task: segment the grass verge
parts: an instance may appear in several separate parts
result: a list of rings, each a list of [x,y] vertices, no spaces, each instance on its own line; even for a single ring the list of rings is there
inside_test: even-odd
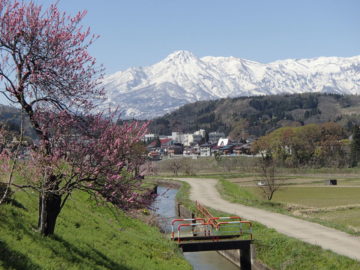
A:
[[[81,192],[76,192],[71,199],[67,202],[58,219],[55,235],[51,237],[42,237],[35,229],[37,214],[37,195],[20,191],[15,194],[16,205],[8,204],[0,205],[0,269],[10,270],[15,269],[113,269],[121,270],[136,269],[176,269],[180,270],[191,269],[191,266],[187,263],[173,243],[163,237],[157,228],[149,226],[136,219],[131,218],[111,205],[99,206],[89,200],[88,194]]]
[[[308,244],[301,241],[281,234],[258,223],[254,222],[253,227],[254,234],[257,260],[265,264],[273,269],[277,269],[281,270],[285,269],[289,270],[312,269],[334,269],[360,270],[360,262],[348,258],[344,256],[338,255],[330,251],[324,250],[321,247]],[[188,208],[195,211],[195,205],[189,198],[190,185],[184,182],[177,195],[177,199]],[[214,216],[232,215],[230,213],[224,213],[211,209],[210,210]],[[244,193],[244,195],[248,196],[247,200],[251,199],[251,194]]]

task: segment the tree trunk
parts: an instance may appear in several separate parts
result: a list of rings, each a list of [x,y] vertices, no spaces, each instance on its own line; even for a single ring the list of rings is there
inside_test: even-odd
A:
[[[38,229],[42,235],[46,236],[54,234],[55,227],[57,218],[60,212],[61,208],[61,195],[55,194],[50,191],[46,191],[39,195],[39,208]]]

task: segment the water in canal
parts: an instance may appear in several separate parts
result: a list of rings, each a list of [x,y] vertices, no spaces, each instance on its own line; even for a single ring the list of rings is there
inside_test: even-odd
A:
[[[204,252],[198,252],[184,253],[185,257],[193,267],[194,270],[235,270],[239,269],[239,268],[214,251],[208,251]],[[162,229],[167,233],[171,233],[171,228],[170,223],[172,219],[176,218],[176,205],[175,198],[177,191],[177,189],[170,188],[159,186],[158,191],[159,196],[158,196],[153,205],[156,210],[156,213],[160,216]]]

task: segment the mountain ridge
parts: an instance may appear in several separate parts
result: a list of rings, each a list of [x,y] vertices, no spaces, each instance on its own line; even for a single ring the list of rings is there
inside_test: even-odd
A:
[[[109,75],[104,80],[104,86],[107,92],[107,97],[102,107],[120,107],[126,118],[150,119],[171,112],[183,105],[197,101],[231,97],[283,94],[293,94],[311,92],[346,94],[360,94],[360,56],[347,57],[320,57],[308,59],[291,59],[279,60],[266,64],[235,57],[221,57],[207,56],[199,58],[189,51],[176,51],[159,62],[147,67],[135,67]]]

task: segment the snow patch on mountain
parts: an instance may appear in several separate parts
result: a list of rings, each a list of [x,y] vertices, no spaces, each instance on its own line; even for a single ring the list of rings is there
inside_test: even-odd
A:
[[[102,107],[120,108],[125,118],[150,119],[172,111],[185,104],[201,100],[206,100],[230,97],[294,93],[316,92],[350,94],[360,94],[360,56],[347,58],[335,57],[322,57],[310,59],[291,59],[281,60],[266,64],[233,57],[218,57],[208,56],[199,58],[188,51],[176,51],[168,56],[163,60],[151,66],[145,67],[129,68],[106,77],[103,82],[107,95],[106,99]]]

